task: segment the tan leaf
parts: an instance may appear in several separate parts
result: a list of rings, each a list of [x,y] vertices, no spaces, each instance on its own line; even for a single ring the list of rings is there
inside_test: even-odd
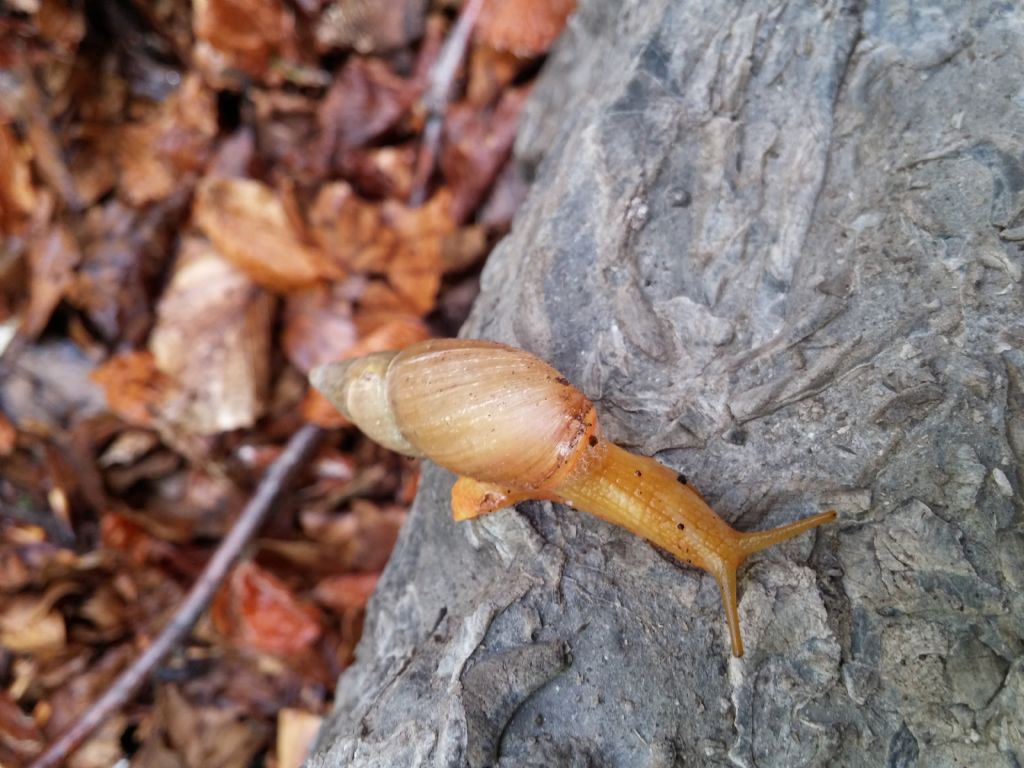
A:
[[[205,242],[192,238],[183,243],[174,275],[159,305],[157,321],[149,345],[158,368],[173,380],[174,385],[164,409],[164,416],[194,433],[205,435],[251,426],[265,410],[268,385],[270,341],[273,299],[233,265],[225,261]]]
[[[319,730],[323,718],[307,711],[284,707],[278,714],[276,748],[277,768],[299,768],[307,756]]]
[[[532,57],[546,52],[561,32],[568,17],[576,7],[576,0],[486,0],[476,24],[475,33],[478,41],[495,49],[509,51],[523,57]]]
[[[302,233],[297,232],[284,204],[272,189],[255,180],[208,177],[199,184],[193,211],[195,222],[214,244],[217,252],[257,282],[270,290],[284,292],[308,286],[322,278],[338,278],[342,276],[339,270],[332,267],[316,246],[306,241]]]

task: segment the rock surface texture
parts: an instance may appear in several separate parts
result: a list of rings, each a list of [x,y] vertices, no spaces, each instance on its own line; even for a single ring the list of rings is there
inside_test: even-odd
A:
[[[338,702],[308,766],[670,768],[674,766],[1022,766],[1024,757],[1024,538],[1021,495],[1024,452],[1024,10],[1019,3],[953,0],[708,2],[584,0],[532,98],[516,151],[537,178],[529,200],[485,271],[482,293],[465,333],[524,346],[550,361],[596,402],[607,436],[685,473],[719,513],[741,530],[766,528],[833,506],[840,522],[756,556],[739,579],[746,657],[731,659],[717,585],[707,574],[675,564],[630,534],[570,509],[537,503],[458,525],[449,516],[450,475],[428,465],[415,507],[372,605],[358,661],[339,681]]]

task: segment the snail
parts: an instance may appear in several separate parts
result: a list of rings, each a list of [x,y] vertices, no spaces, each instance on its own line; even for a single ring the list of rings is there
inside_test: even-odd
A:
[[[528,352],[493,342],[435,338],[398,350],[320,366],[310,373],[311,383],[356,426],[381,445],[408,456],[425,457],[459,475],[451,493],[454,519],[466,520],[528,500],[551,500],[585,511],[644,538],[683,561],[709,572],[720,585],[734,656],[743,656],[737,601],[737,569],[747,556],[835,519],[835,511],[826,511],[766,532],[739,532],[722,520],[684,478],[653,459],[628,452],[602,436],[593,404],[555,369]]]

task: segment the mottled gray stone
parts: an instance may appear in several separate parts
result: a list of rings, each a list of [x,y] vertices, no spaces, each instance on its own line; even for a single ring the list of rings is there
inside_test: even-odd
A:
[[[767,528],[834,506],[839,522],[756,556],[739,581],[747,656],[732,660],[716,584],[707,574],[675,564],[643,541],[589,516],[548,504],[531,504],[459,525],[448,516],[449,473],[427,466],[417,502],[371,606],[358,661],[339,681],[338,701],[309,766],[785,766],[1016,766],[1024,765],[1024,474],[1024,257],[1024,10],[1019,3],[948,0],[699,2],[584,0],[528,104],[516,154],[536,178],[530,197],[484,271],[483,290],[464,334],[513,342],[547,358],[595,401],[608,436],[685,473],[723,517],[742,529]]]

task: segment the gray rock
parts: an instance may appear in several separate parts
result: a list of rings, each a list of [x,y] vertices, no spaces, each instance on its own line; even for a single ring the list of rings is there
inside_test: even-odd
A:
[[[585,514],[539,502],[459,525],[448,516],[451,475],[428,465],[412,515],[374,598],[356,663],[345,675],[309,766],[862,766],[1019,766],[1024,763],[1024,541],[1021,488],[1024,451],[1024,258],[1024,9],[1016,2],[942,0],[789,3],[755,0],[743,3],[584,0],[531,99],[517,143],[518,158],[537,175],[530,197],[484,272],[483,291],[464,334],[515,343],[548,359],[596,402],[607,435],[685,473],[722,516],[741,529],[767,528],[831,506],[841,513],[838,523],[756,556],[739,581],[747,656],[732,660],[716,583],[704,573],[672,563],[644,542]]]

